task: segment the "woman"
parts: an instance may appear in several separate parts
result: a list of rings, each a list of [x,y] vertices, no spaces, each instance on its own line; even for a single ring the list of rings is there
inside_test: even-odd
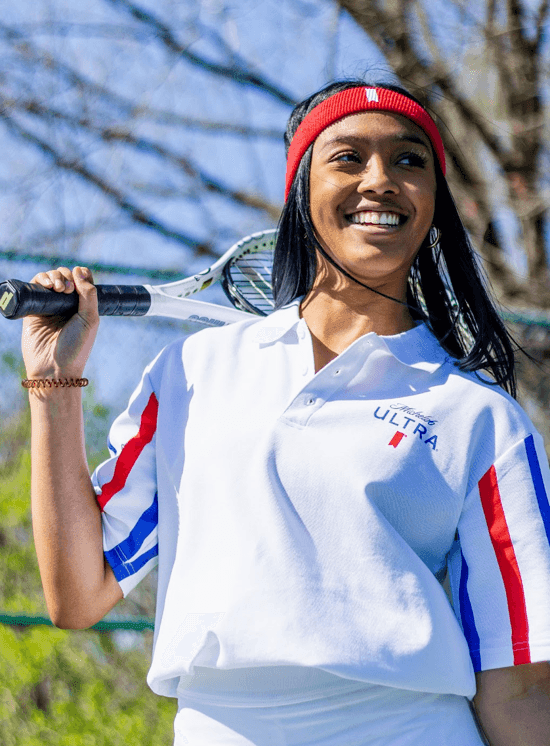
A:
[[[385,86],[345,83],[329,86],[297,107],[290,119],[286,203],[281,222],[273,275],[280,308],[269,317],[200,332],[165,349],[147,369],[125,413],[114,423],[109,444],[114,455],[89,478],[85,460],[78,386],[30,389],[33,424],[33,516],[38,557],[50,614],[57,626],[78,628],[93,625],[158,562],[159,572],[155,643],[148,683],[159,694],[178,697],[176,745],[477,746],[483,743],[467,701],[472,699],[491,746],[547,746],[550,729],[550,576],[548,467],[540,439],[525,414],[502,387],[514,392],[513,347],[486,293],[444,178],[446,156],[433,119],[406,91]],[[35,318],[25,321],[22,345],[29,379],[80,379],[98,326],[95,294],[89,270],[60,268],[34,278],[45,286],[80,295],[79,314],[66,323]],[[448,566],[454,599],[454,614],[438,581]]]

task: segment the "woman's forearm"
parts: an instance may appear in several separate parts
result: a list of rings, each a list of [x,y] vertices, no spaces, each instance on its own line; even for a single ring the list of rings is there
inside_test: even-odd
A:
[[[83,430],[83,420],[80,389],[73,388],[45,390],[34,390],[30,392],[32,427],[31,451],[32,457],[32,479],[31,483],[33,528],[38,561],[48,609],[54,623],[62,627],[78,628],[87,627],[100,620],[123,595],[110,569],[104,561],[100,510],[96,501],[87,466]]]
[[[478,691],[474,700],[475,709],[482,728],[491,746],[550,746],[550,663],[542,662],[486,671],[477,675]]]

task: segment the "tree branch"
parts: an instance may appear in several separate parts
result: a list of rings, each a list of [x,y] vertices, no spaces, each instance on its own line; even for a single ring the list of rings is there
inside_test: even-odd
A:
[[[399,18],[390,14],[371,3],[365,4],[364,0],[339,0],[340,3],[375,42],[381,51],[386,55],[397,75],[403,80],[413,78],[425,87],[439,87],[446,98],[454,104],[463,124],[474,128],[481,139],[500,163],[507,163],[509,154],[488,126],[486,120],[458,90],[455,82],[442,63],[431,64],[420,59],[413,47],[409,34]],[[431,105],[436,112],[442,107],[437,101],[432,101]]]
[[[135,222],[153,230],[162,235],[190,248],[200,253],[206,251],[211,252],[211,247],[203,241],[168,227],[136,205],[132,203],[126,195],[92,171],[81,162],[67,158],[41,138],[27,130],[4,111],[0,111],[0,117],[14,134],[20,138],[30,143],[51,159],[57,167],[79,176],[97,188],[113,202]]]
[[[0,23],[0,33],[4,35],[5,40],[15,45],[24,45],[25,56],[30,57],[33,63],[46,67],[61,79],[66,80],[69,85],[82,91],[90,97],[95,96],[115,106],[117,110],[130,117],[146,116],[152,121],[160,123],[182,126],[191,129],[197,129],[215,134],[234,134],[239,136],[275,139],[282,141],[284,132],[277,129],[254,127],[224,122],[214,122],[181,115],[174,112],[156,109],[136,104],[134,100],[128,99],[97,83],[79,73],[73,68],[51,56],[51,54],[34,45],[17,29],[12,28]],[[10,103],[9,99],[5,99],[6,103]]]
[[[35,100],[20,100],[12,102],[12,107],[25,111],[40,118],[49,119],[56,119],[64,122],[76,129],[85,130],[99,136],[102,141],[109,143],[116,142],[133,147],[142,152],[147,152],[156,155],[182,170],[190,177],[196,180],[207,192],[219,194],[242,206],[249,207],[265,212],[271,220],[278,220],[280,213],[280,207],[271,203],[260,196],[233,189],[212,177],[202,170],[190,159],[146,138],[135,136],[127,127],[106,127],[93,124],[89,118],[83,119],[46,106]]]
[[[290,94],[258,73],[252,72],[249,65],[245,66],[241,63],[229,66],[222,65],[195,54],[177,40],[169,27],[158,18],[149,12],[128,0],[106,0],[113,5],[120,7],[129,13],[132,17],[154,29],[156,37],[173,53],[183,58],[190,63],[206,71],[231,80],[242,86],[258,89],[284,104],[291,106],[295,105],[296,99]]]

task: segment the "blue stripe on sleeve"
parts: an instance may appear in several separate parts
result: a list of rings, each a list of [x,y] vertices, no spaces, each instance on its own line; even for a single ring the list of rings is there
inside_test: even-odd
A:
[[[461,571],[459,589],[459,599],[460,611],[463,629],[469,648],[473,667],[476,672],[481,671],[480,645],[480,641],[476,626],[472,607],[468,593],[467,586],[469,573],[468,566],[461,551]]]
[[[158,524],[158,495],[155,494],[154,500],[139,518],[128,537],[110,550],[104,552],[105,557],[113,569],[126,561],[132,557],[138,552],[146,538],[149,536]]]
[[[550,506],[548,496],[545,487],[539,462],[535,447],[533,435],[529,435],[525,440],[525,446],[529,465],[539,508],[549,543],[550,543]]]
[[[115,578],[119,581],[136,573],[149,561],[153,558],[158,555],[158,543],[156,545],[132,562],[123,563],[113,568]]]

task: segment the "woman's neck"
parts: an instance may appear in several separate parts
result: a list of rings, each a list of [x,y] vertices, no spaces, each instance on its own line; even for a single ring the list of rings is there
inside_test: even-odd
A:
[[[412,329],[415,325],[408,308],[393,301],[370,293],[368,299],[365,291],[361,293],[335,294],[315,288],[301,302],[301,315],[308,325],[312,338],[316,372],[333,359],[357,339],[367,333],[374,332],[379,335],[390,336]]]

